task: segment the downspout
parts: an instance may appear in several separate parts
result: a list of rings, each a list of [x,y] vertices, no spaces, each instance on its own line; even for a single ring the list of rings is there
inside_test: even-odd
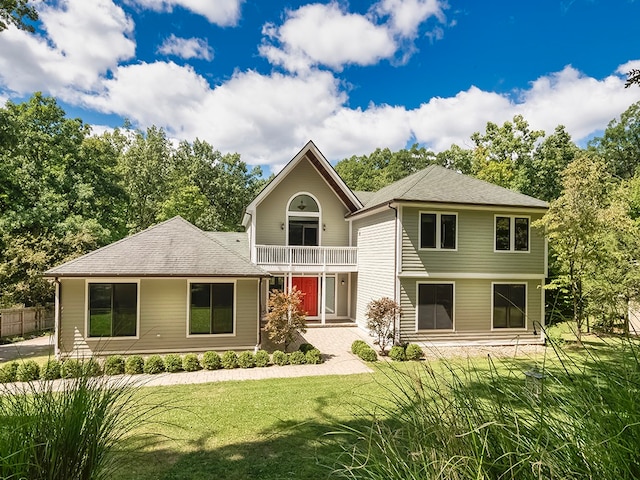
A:
[[[394,268],[393,270],[394,274],[393,299],[399,306],[398,291],[398,245],[398,209],[392,205],[391,201],[388,205],[389,208],[394,210],[395,214],[394,231]],[[398,320],[397,316],[394,316],[394,323],[393,327],[394,337],[394,344],[398,344],[400,339],[399,338],[399,325],[397,324]]]
[[[61,313],[60,290],[61,284],[57,277],[55,277],[54,282],[55,287],[54,308],[54,354],[56,359],[60,359],[60,321]]]

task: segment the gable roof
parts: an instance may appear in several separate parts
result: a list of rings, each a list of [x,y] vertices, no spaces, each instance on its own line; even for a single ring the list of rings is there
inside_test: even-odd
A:
[[[312,141],[310,139],[307,143],[294,157],[265,187],[246,208],[244,212],[254,212],[256,208],[283,179],[305,158],[310,162],[352,214],[363,207],[362,203],[359,199],[351,190]],[[247,227],[249,215],[244,214],[243,225]]]
[[[452,170],[436,165],[432,165],[426,168],[385,187],[374,193],[368,193],[360,197],[367,201],[362,210],[354,214],[362,212],[393,201],[466,204],[492,206],[534,208],[548,208],[547,202],[528,196],[482,180],[458,173]]]
[[[44,275],[48,277],[214,277],[222,276],[231,277],[259,277],[270,276],[266,272],[250,262],[248,255],[241,255],[242,247],[231,248],[231,243],[237,243],[235,235],[221,240],[224,233],[208,234],[178,216],[49,270]]]

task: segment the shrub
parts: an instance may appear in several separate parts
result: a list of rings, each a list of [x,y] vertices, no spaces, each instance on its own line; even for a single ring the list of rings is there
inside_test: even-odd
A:
[[[233,351],[226,351],[221,358],[221,363],[224,369],[233,369],[238,367],[238,358],[237,354]]]
[[[43,380],[54,380],[60,378],[61,374],[61,365],[59,361],[55,359],[50,359],[42,366],[40,374],[40,378]]]
[[[277,350],[273,352],[272,357],[273,362],[275,365],[282,366],[287,365],[289,362],[289,355],[282,351],[278,350]]]
[[[405,349],[401,346],[397,345],[392,347],[389,353],[389,356],[392,360],[401,362],[406,360],[406,358]]]
[[[377,354],[374,349],[367,345],[366,347],[361,347],[358,351],[358,356],[364,361],[369,362],[373,362],[377,361]]]
[[[202,364],[205,369],[210,370],[216,370],[222,368],[221,357],[217,352],[213,351],[208,351],[203,354]]]
[[[164,358],[165,370],[170,373],[174,373],[177,372],[182,371],[182,359],[180,355],[176,354],[167,354]]]
[[[315,348],[312,344],[308,343],[302,343],[299,347],[299,349],[298,350],[306,354],[309,351],[314,349]]]
[[[0,369],[0,383],[8,383],[15,382],[16,378],[16,374],[19,363],[14,361],[3,365]]]
[[[292,352],[289,356],[289,363],[292,365],[301,365],[306,363],[306,358],[304,353],[300,351],[294,351],[296,352]]]
[[[134,355],[127,358],[125,362],[125,373],[130,374],[128,375],[140,374],[144,372],[144,359],[139,355]]]
[[[370,346],[363,340],[358,339],[353,342],[351,346],[351,351],[352,353],[357,355],[360,348],[366,347]]]
[[[307,351],[305,355],[307,364],[319,364],[323,363],[323,359],[321,353],[318,349],[314,348],[308,351]]]
[[[304,312],[301,310],[302,300],[302,292],[295,287],[287,293],[278,291],[271,293],[269,297],[267,319],[267,323],[265,329],[270,340],[277,344],[283,344],[285,352],[289,344],[293,342],[298,334],[306,332],[306,320]]]
[[[37,380],[39,379],[40,372],[40,368],[38,364],[33,360],[26,360],[19,364],[16,373],[16,380],[18,381],[25,382]]]
[[[406,348],[405,352],[405,356],[407,360],[419,360],[423,358],[424,354],[421,348],[416,344],[410,343]]]
[[[147,374],[157,374],[161,373],[165,371],[165,365],[163,360],[161,356],[156,354],[157,355],[152,355],[148,357],[144,365],[143,371]]]
[[[76,359],[70,358],[65,360],[62,364],[61,369],[61,377],[66,379],[73,378],[77,378],[81,376],[83,371],[81,362]]]
[[[192,372],[200,370],[202,368],[198,357],[195,353],[187,353],[183,358],[183,364],[182,364],[184,371],[188,372]]]
[[[269,365],[270,361],[270,356],[268,352],[264,350],[258,350],[255,355],[255,362],[257,367],[266,367]]]
[[[238,365],[242,368],[251,368],[255,367],[255,358],[253,352],[249,351],[243,351],[238,357]]]
[[[125,362],[124,358],[120,355],[113,355],[108,357],[105,361],[104,368],[104,373],[107,375],[119,375],[124,373],[125,369]]]
[[[399,305],[389,297],[384,297],[377,300],[373,300],[368,304],[366,313],[367,321],[366,326],[372,333],[376,339],[375,342],[379,347],[381,355],[386,355],[386,347],[393,342],[395,320],[399,317],[401,310]]]
[[[100,364],[97,359],[92,358],[82,363],[82,369],[83,375],[86,375],[90,377],[100,376],[102,373],[102,369]]]

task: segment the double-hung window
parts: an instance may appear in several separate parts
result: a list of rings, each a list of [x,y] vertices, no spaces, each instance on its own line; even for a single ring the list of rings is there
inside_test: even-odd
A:
[[[234,334],[234,283],[190,283],[190,306],[189,335],[208,334]]]
[[[454,322],[454,283],[418,283],[417,330],[453,330]]]
[[[509,216],[503,216],[495,215],[495,251],[502,251],[529,252],[530,222],[529,217]]]
[[[420,239],[419,241],[421,249],[438,249],[455,250],[457,247],[457,215],[454,213],[442,213],[420,212]]]
[[[493,329],[508,328],[525,328],[526,324],[526,284],[499,284],[493,284]]]
[[[88,283],[88,325],[89,337],[128,337],[137,335],[138,289],[138,283]]]

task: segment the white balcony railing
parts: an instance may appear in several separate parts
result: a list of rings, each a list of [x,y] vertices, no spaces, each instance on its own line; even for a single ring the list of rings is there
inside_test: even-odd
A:
[[[256,245],[256,256],[257,264],[262,265],[310,265],[355,266],[357,263],[357,247],[324,247],[263,245]]]

